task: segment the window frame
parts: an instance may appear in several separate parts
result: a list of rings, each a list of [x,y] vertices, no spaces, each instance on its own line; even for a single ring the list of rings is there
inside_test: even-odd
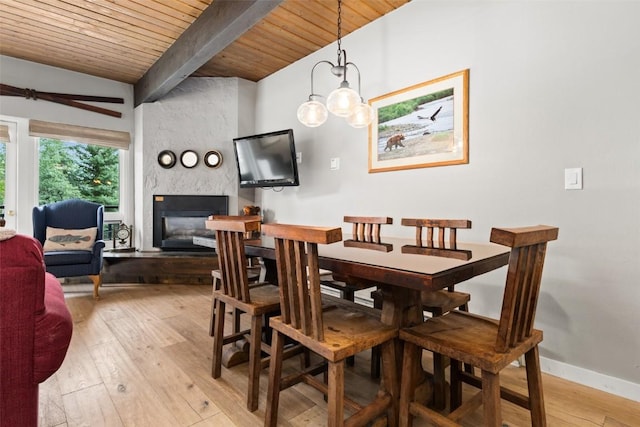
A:
[[[16,205],[17,199],[18,171],[17,164],[17,123],[0,117],[0,124],[7,126],[9,134],[9,142],[0,142],[5,145],[5,193],[3,197],[3,201],[6,224],[5,227],[10,228],[16,228],[16,220],[15,213],[17,209]]]

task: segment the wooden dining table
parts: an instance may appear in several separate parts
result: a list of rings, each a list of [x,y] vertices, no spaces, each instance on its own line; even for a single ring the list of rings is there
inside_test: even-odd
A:
[[[352,240],[348,234],[343,234],[343,241],[328,245],[318,245],[320,268],[326,269],[342,277],[348,277],[362,282],[363,286],[381,286],[385,295],[383,307],[383,322],[399,327],[410,326],[417,322],[423,322],[422,312],[417,295],[423,291],[435,291],[457,284],[506,265],[509,258],[510,248],[491,243],[457,243],[456,249],[424,247],[422,253],[416,253],[415,240],[408,238],[383,238],[380,244],[388,248],[377,250],[374,246],[365,244],[361,246],[349,244]],[[264,260],[267,270],[267,279],[271,278],[277,283],[275,260],[274,239],[267,236],[262,236],[258,239],[245,240],[245,250],[247,255],[260,257]]]
[[[423,312],[420,303],[420,292],[439,290],[468,280],[506,265],[509,259],[510,248],[491,243],[457,243],[455,248],[447,247],[437,248],[416,246],[415,239],[387,237],[373,244],[366,242],[354,242],[349,235],[343,233],[343,241],[328,245],[319,245],[319,268],[330,270],[339,277],[348,277],[351,283],[360,283],[362,288],[377,286],[381,289],[383,300],[381,319],[384,323],[400,328],[414,325],[424,321]],[[266,235],[259,238],[245,241],[245,249],[248,256],[262,257],[267,270],[267,280],[273,283],[277,283],[275,260],[274,240]],[[396,368],[400,379],[402,367],[402,345],[398,342],[396,354]],[[427,400],[433,393],[432,383],[425,380],[421,391]],[[394,397],[398,397],[399,389],[389,390]],[[429,379],[428,373],[416,372],[421,375]]]
[[[481,243],[457,242],[453,248],[447,243],[438,247],[416,245],[416,240],[411,238],[384,237],[375,242],[355,240],[351,235],[343,233],[343,240],[329,245],[318,245],[319,267],[330,271],[337,276],[348,279],[350,285],[357,285],[362,288],[378,287],[383,297],[381,321],[398,328],[413,326],[424,321],[420,293],[440,290],[507,265],[509,260],[510,248],[489,242]],[[273,237],[263,236],[245,240],[245,252],[247,256],[262,258],[266,271],[266,281],[277,284],[277,271],[275,259],[275,245]],[[425,378],[417,392],[427,401],[434,393],[432,376],[421,370],[414,373]],[[398,342],[396,348],[395,367],[400,379],[402,368],[402,344]],[[194,243],[215,248],[215,240],[206,238],[194,239]],[[399,399],[399,384],[386,385],[394,399]],[[388,362],[383,360],[383,369],[389,369]]]

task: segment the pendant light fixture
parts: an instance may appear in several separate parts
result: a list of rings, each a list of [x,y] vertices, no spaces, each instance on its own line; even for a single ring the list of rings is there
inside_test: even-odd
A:
[[[341,48],[341,0],[338,0],[337,42],[338,46],[337,55],[337,65],[325,60],[317,62],[313,67],[311,73],[311,93],[307,101],[298,108],[297,115],[300,122],[309,127],[316,127],[321,125],[328,119],[328,111],[337,116],[345,118],[350,125],[357,128],[367,127],[373,121],[373,109],[363,99],[360,94],[360,73],[358,67],[353,63],[347,61],[346,51]],[[328,64],[332,73],[337,77],[342,79],[339,87],[330,93],[326,101],[326,106],[316,99],[323,97],[314,93],[313,87],[314,71],[319,64]],[[355,69],[358,81],[358,92],[351,88],[347,78],[347,68]]]

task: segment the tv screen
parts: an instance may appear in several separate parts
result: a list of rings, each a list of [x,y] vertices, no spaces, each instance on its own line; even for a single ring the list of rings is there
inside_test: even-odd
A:
[[[265,187],[298,186],[299,182],[293,133],[292,129],[278,131],[245,137],[233,138],[234,150],[238,168],[240,187]]]

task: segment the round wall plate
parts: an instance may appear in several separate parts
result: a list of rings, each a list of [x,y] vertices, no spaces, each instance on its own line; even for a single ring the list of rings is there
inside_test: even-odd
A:
[[[170,150],[162,150],[158,155],[158,162],[161,167],[166,168],[168,169],[173,167],[176,163],[176,156],[174,152]]]
[[[186,168],[192,168],[196,166],[198,162],[198,155],[195,151],[191,150],[186,150],[184,151],[183,151],[180,157],[181,164]]]
[[[203,158],[205,165],[211,168],[215,168],[219,167],[222,163],[222,157],[221,153],[216,150],[211,150],[206,153]]]

